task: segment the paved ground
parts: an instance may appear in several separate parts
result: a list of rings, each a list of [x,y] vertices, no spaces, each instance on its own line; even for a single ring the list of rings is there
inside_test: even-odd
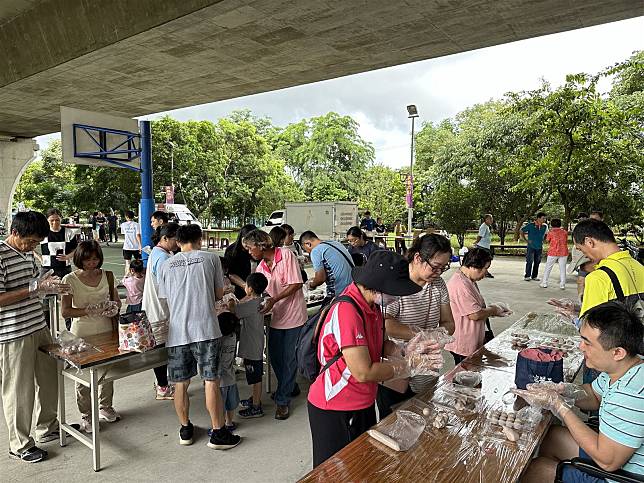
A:
[[[115,406],[122,415],[122,421],[112,424],[102,424],[102,459],[104,467],[98,474],[91,470],[91,453],[86,447],[70,438],[67,448],[62,448],[54,441],[43,446],[50,452],[50,459],[32,466],[0,456],[0,482],[62,481],[71,482],[108,481],[212,481],[275,482],[294,481],[311,469],[311,454],[305,393],[294,400],[292,415],[288,421],[273,420],[274,406],[267,395],[264,400],[266,414],[265,418],[241,421],[238,432],[245,438],[239,447],[227,452],[219,452],[207,448],[205,429],[208,425],[201,384],[195,381],[190,390],[192,406],[190,419],[200,428],[194,446],[184,447],[178,444],[178,425],[171,401],[155,401],[153,397],[154,374],[150,371],[119,381],[115,385]],[[575,296],[574,280],[570,278],[567,290],[562,291],[554,284],[555,288],[541,289],[536,282],[524,282],[522,278],[523,262],[517,258],[498,258],[491,267],[496,279],[482,281],[479,286],[487,302],[504,301],[516,311],[512,317],[493,320],[493,330],[498,334],[528,310],[548,310],[544,300],[554,296]],[[119,272],[118,248],[106,249],[106,268]],[[78,418],[72,384],[67,382],[68,419]],[[0,444],[6,454],[7,435],[5,425],[0,423]],[[247,397],[248,391],[242,373],[238,379],[241,397]],[[447,353],[445,371],[452,366],[451,356]],[[450,277],[455,268],[444,275]]]

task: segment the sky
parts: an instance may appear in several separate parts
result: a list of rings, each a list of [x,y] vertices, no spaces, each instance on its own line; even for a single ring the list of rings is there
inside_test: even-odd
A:
[[[555,87],[564,83],[566,75],[580,72],[593,73],[627,58],[636,50],[644,50],[644,16],[633,19],[515,42],[462,53],[279,90],[145,116],[139,119],[155,119],[168,115],[178,120],[217,120],[239,109],[250,109],[255,116],[271,118],[274,124],[281,126],[334,111],[342,115],[350,115],[358,122],[360,135],[375,146],[376,162],[395,168],[408,165],[410,160],[411,125],[406,112],[407,104],[416,104],[420,123],[428,121],[435,122],[448,118],[474,104],[500,98],[507,92],[537,88],[542,77]],[[59,133],[36,138],[42,150],[53,139],[61,137]],[[607,83],[602,88],[607,89],[611,86]]]

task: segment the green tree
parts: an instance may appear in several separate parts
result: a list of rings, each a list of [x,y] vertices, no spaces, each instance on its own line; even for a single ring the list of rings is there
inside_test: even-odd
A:
[[[439,188],[433,193],[433,205],[436,215],[436,219],[441,228],[452,234],[456,235],[460,247],[464,246],[465,237],[466,231],[474,226],[479,204],[478,195],[475,190],[471,187],[458,182],[446,182],[441,184]]]
[[[385,223],[391,223],[398,218],[402,218],[406,211],[405,198],[405,187],[397,171],[382,165],[375,165],[368,168],[364,174],[357,200],[360,207],[370,211],[374,217],[382,217]]]
[[[341,116],[333,112],[325,115],[291,124],[275,133],[271,140],[276,155],[285,161],[286,165],[303,189],[306,199],[312,201],[330,201],[355,199],[360,187],[363,176],[367,168],[374,161],[374,147],[362,139],[358,133],[358,123],[349,116]]]

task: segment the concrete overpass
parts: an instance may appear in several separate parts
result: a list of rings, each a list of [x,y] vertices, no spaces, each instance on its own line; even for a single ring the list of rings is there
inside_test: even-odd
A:
[[[67,106],[133,117],[172,109],[262,92],[569,30],[644,15],[644,1],[629,0],[194,0],[1,0],[0,13],[0,139],[13,140],[59,131],[59,105]],[[0,208],[7,205],[5,182],[19,174],[6,167],[4,141],[0,145]],[[11,154],[21,166],[34,154],[32,143],[22,151]]]

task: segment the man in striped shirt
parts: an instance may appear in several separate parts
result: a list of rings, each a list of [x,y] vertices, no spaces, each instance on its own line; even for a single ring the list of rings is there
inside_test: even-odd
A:
[[[9,236],[4,241],[0,241],[0,374],[2,394],[2,404],[9,435],[10,457],[32,463],[46,459],[47,452],[35,446],[34,439],[30,436],[33,410],[35,403],[37,417],[35,433],[38,443],[44,443],[58,439],[57,402],[57,382],[56,365],[53,359],[38,350],[40,346],[51,343],[51,337],[45,322],[40,296],[66,290],[57,277],[47,276],[40,277],[34,258],[33,251],[49,232],[49,225],[44,215],[37,212],[19,212],[14,218]],[[38,388],[38,400],[34,397]]]
[[[540,457],[534,460],[522,478],[521,482],[554,481],[558,461],[575,457],[591,459],[600,467],[607,471],[621,470],[638,475],[644,474],[644,365],[641,357],[644,328],[634,311],[619,301],[609,301],[591,309],[584,315],[580,332],[582,340],[580,348],[584,354],[587,366],[600,371],[599,376],[590,384],[581,385],[544,383],[528,385],[527,391],[513,390],[529,403],[550,409],[564,422],[565,427],[553,425],[541,446]],[[578,408],[588,410],[599,410],[599,432],[594,431],[581,420],[561,396],[569,396]],[[562,482],[594,482],[605,481],[590,476],[574,468],[566,467],[563,473]]]

